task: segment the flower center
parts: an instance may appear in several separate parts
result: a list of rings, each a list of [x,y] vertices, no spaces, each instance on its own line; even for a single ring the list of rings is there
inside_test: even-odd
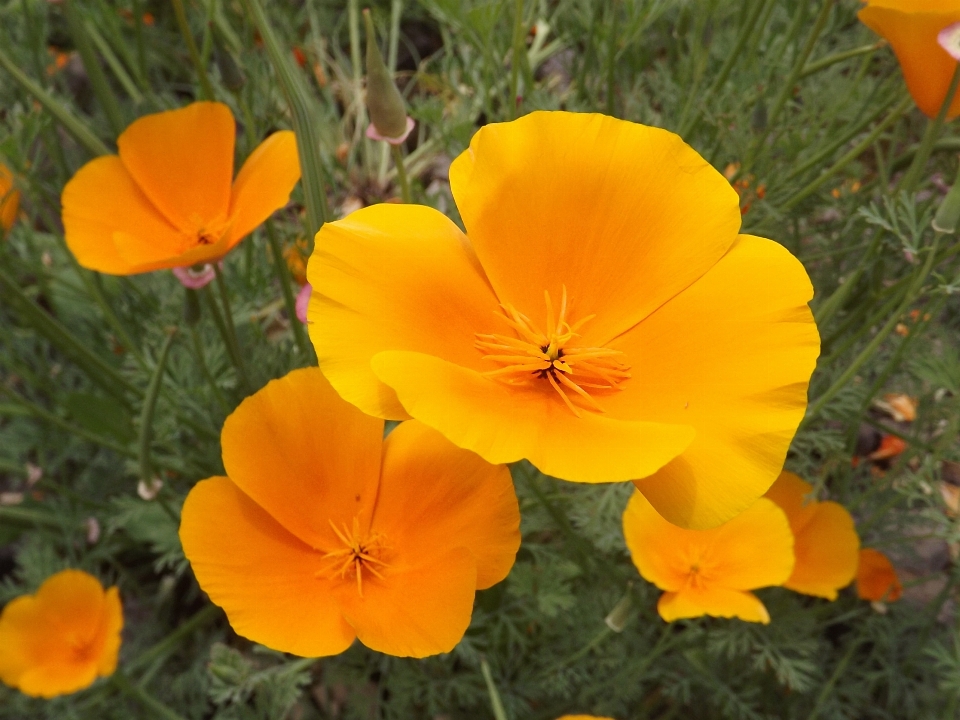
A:
[[[383,568],[388,564],[379,558],[385,546],[384,537],[377,533],[362,535],[359,526],[359,519],[355,517],[350,528],[345,522],[339,529],[331,519],[330,525],[334,532],[346,547],[325,553],[322,559],[333,561],[333,564],[319,571],[317,575],[327,574],[330,570],[343,579],[351,573],[355,574],[359,596],[363,597],[362,584],[363,572],[367,571],[377,578],[384,579],[376,566]]]
[[[544,333],[526,316],[507,303],[501,305],[503,313],[498,315],[515,333],[514,337],[497,334],[477,334],[476,348],[484,353],[483,358],[501,365],[498,369],[485,372],[485,376],[497,378],[511,385],[525,385],[546,380],[573,413],[580,418],[580,409],[574,404],[574,400],[585,403],[589,409],[601,412],[605,411],[585,388],[607,390],[624,389],[619,385],[631,377],[625,354],[621,351],[599,347],[582,347],[577,344],[578,330],[596,316],[591,314],[570,325],[567,319],[567,292],[564,286],[559,312],[556,318],[549,293],[544,292],[547,311],[547,329]]]

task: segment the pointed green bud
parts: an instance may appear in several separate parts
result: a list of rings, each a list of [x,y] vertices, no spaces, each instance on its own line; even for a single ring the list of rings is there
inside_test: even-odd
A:
[[[958,172],[958,176],[948,193],[939,207],[932,223],[933,228],[938,232],[945,233],[955,233],[960,223],[960,172]]]
[[[377,43],[369,9],[364,9],[363,13],[367,39],[366,58],[367,81],[366,86],[366,103],[371,121],[378,135],[385,139],[399,138],[407,133],[408,121],[404,101],[393,80],[392,75],[385,64]]]
[[[614,607],[604,620],[605,624],[613,631],[619,633],[625,629],[627,623],[634,613],[632,611],[632,597],[630,584],[628,586],[627,591]]]

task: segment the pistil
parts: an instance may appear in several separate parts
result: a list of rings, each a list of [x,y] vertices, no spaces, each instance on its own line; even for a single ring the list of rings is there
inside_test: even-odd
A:
[[[344,523],[340,529],[330,520],[330,525],[336,535],[346,546],[345,548],[324,553],[323,560],[334,560],[335,574],[343,579],[352,570],[355,574],[357,584],[358,594],[363,598],[362,580],[363,570],[369,571],[375,577],[383,579],[382,575],[374,566],[384,567],[388,564],[374,556],[383,546],[383,538],[377,533],[362,539],[359,527],[359,519],[354,517],[352,529]],[[317,572],[318,576],[326,574],[330,567]]]

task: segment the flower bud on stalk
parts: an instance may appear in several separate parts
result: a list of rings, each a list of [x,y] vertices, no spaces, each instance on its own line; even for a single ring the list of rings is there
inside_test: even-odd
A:
[[[366,103],[371,123],[366,132],[367,136],[372,139],[385,141],[393,145],[400,145],[414,128],[414,120],[406,115],[404,100],[393,80],[391,73],[385,64],[377,43],[369,9],[365,9],[363,13],[367,39],[366,56]]]
[[[960,218],[960,172],[958,172],[958,176],[953,185],[940,205],[932,222],[932,225],[935,231],[943,233],[952,233],[956,232]]]

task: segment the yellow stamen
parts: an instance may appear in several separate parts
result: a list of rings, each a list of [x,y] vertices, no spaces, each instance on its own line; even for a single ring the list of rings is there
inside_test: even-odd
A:
[[[373,565],[388,566],[386,562],[376,556],[384,547],[383,537],[375,533],[365,537],[361,534],[359,518],[354,517],[351,529],[344,523],[340,528],[330,519],[329,524],[337,537],[346,547],[341,549],[324,552],[323,560],[333,560],[335,564],[321,569],[314,574],[318,577],[334,575],[344,579],[351,570],[355,574],[358,593],[363,598],[363,585],[362,576],[364,571],[368,571],[377,578],[383,579],[383,575]]]

